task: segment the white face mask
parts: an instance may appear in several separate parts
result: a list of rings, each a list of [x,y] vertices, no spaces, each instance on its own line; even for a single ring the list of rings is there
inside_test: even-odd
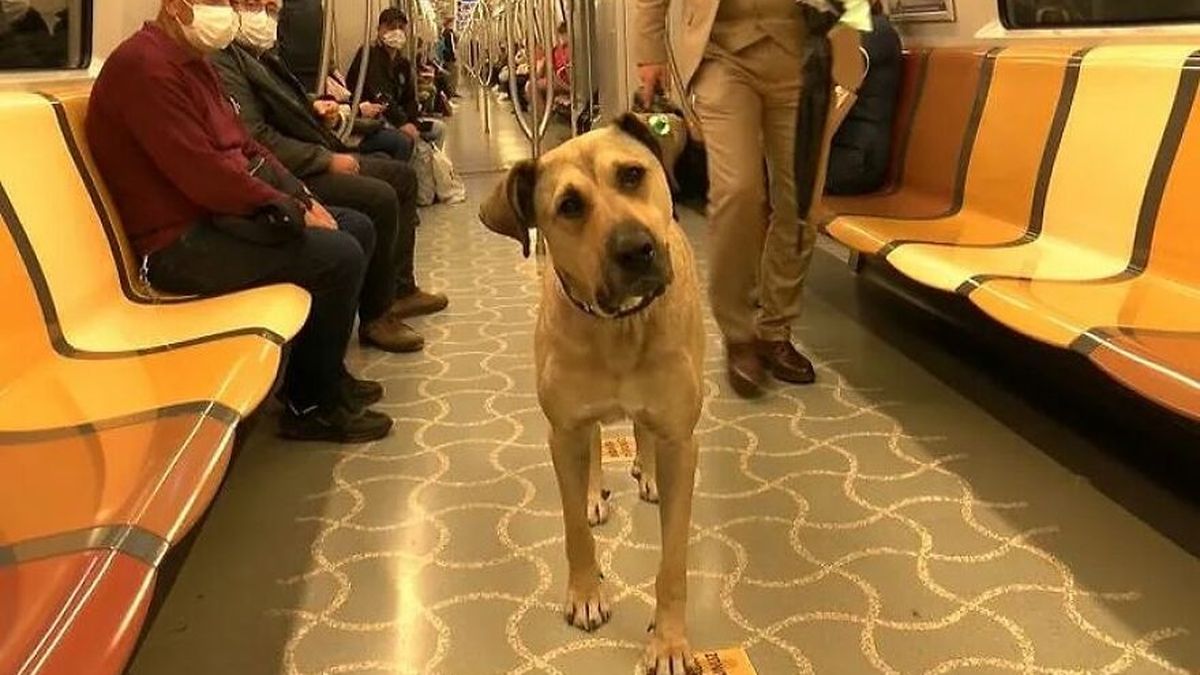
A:
[[[237,38],[238,42],[254,49],[265,51],[273,48],[277,44],[278,26],[278,21],[264,10],[256,12],[239,12],[240,22],[240,27]]]
[[[180,24],[185,37],[193,46],[202,51],[221,51],[230,45],[238,33],[238,15],[231,7],[206,5],[190,3],[193,14],[193,20],[191,25]]]
[[[402,51],[407,47],[407,36],[404,30],[396,29],[382,35],[382,41],[384,45],[390,48]]]

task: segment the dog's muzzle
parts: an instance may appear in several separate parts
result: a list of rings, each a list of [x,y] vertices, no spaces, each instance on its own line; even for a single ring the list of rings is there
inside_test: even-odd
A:
[[[671,282],[672,270],[667,249],[645,226],[639,223],[626,223],[614,228],[608,239],[605,252],[604,283],[597,297],[597,304],[604,313],[612,315],[625,315],[642,309],[663,293]]]

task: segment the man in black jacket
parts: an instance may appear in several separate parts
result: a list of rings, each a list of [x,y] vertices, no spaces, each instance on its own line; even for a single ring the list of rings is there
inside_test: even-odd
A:
[[[237,104],[241,118],[255,138],[274,153],[285,166],[304,181],[321,201],[362,211],[372,219],[377,229],[377,246],[364,285],[378,301],[364,302],[360,312],[360,342],[392,352],[419,351],[425,341],[402,319],[441,311],[449,303],[444,295],[427,293],[417,288],[413,268],[416,226],[419,221],[416,211],[416,176],[411,166],[395,160],[355,156],[321,120],[322,106],[337,104],[323,101],[310,102],[303,88],[275,51],[278,0],[235,0],[231,3],[241,16],[241,28],[236,42],[212,58],[226,89]]]
[[[873,32],[862,34],[862,49],[867,62],[867,75],[858,93],[859,98],[834,137],[830,153],[826,184],[827,193],[834,195],[866,194],[881,188],[885,181],[891,154],[891,135],[902,76],[902,45],[898,34],[883,12],[881,3],[877,0],[872,5]]]
[[[381,13],[378,24],[378,39],[370,48],[370,52],[363,92],[363,99],[384,106],[383,115],[386,120],[414,141],[419,138],[419,113],[416,89],[411,63],[404,55],[409,37],[407,16],[400,9],[388,8]],[[347,82],[357,84],[365,47],[358,50],[348,71]]]

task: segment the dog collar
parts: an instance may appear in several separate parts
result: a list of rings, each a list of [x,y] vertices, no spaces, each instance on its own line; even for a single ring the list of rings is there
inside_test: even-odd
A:
[[[561,273],[555,270],[557,278],[565,296],[576,308],[588,315],[600,319],[616,320],[630,317],[645,310],[665,293],[665,287],[643,297],[638,304],[628,309],[619,311],[611,314],[604,312],[590,303],[579,300],[572,293]]]

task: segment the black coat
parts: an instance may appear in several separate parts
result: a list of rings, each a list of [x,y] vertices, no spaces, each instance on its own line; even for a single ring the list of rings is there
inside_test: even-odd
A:
[[[385,47],[376,45],[371,47],[370,58],[363,93],[362,100],[387,105],[384,116],[387,121],[397,128],[409,123],[416,124],[419,116],[416,89],[409,60],[402,57],[392,60],[391,55]],[[346,84],[353,91],[357,84],[363,52],[361,48],[356,54],[348,73]]]
[[[280,9],[279,26],[280,54],[291,70],[301,82],[307,92],[317,91],[323,31],[323,10],[321,0],[286,0]]]
[[[303,86],[287,68],[277,53],[269,51],[258,57],[240,45],[234,44],[213,57],[212,61],[224,84],[226,91],[238,104],[240,116],[254,138],[266,147],[294,174],[302,178],[327,172],[333,155],[348,150],[332,131],[326,128],[316,115]]]
[[[870,59],[869,71],[860,89],[858,100],[834,137],[830,155],[826,187],[829,194],[841,195],[869,193],[879,189],[885,181],[891,154],[892,132],[903,72],[902,47],[899,36],[886,17],[877,14],[873,19],[874,31],[863,34],[863,46]]]

